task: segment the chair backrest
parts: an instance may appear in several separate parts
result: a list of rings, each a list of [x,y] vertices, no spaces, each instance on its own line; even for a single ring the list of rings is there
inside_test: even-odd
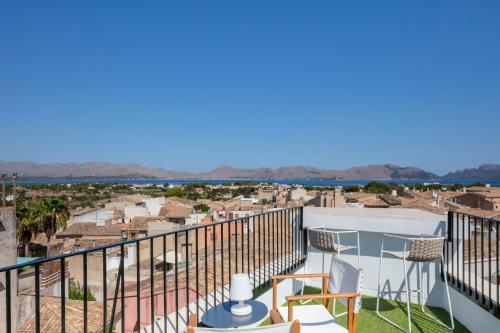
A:
[[[435,260],[439,259],[443,251],[444,237],[428,236],[423,235],[422,238],[416,239],[412,239],[411,242],[409,255],[406,259],[410,261],[423,262],[435,261]]]
[[[328,287],[330,293],[348,293],[352,292],[359,293],[361,287],[363,275],[363,270],[360,268],[358,269],[346,262],[336,256],[332,256],[330,272],[330,277]],[[357,297],[354,304],[354,313],[358,313],[361,307],[361,297]],[[348,300],[340,299],[340,303],[346,304]]]
[[[337,253],[338,249],[337,245],[335,244],[334,237],[334,232],[324,230],[324,228],[307,228],[307,234],[309,241],[310,245],[314,248],[322,252]]]
[[[188,328],[188,333],[218,333],[216,332],[225,333],[231,332],[238,333],[300,333],[300,325],[299,321],[295,320],[296,321],[279,324],[275,324],[266,326],[247,328],[230,328],[222,329],[212,328],[196,327],[192,327]]]

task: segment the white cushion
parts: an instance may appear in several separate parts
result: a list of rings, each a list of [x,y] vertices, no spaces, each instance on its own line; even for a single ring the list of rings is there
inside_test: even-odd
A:
[[[348,330],[336,321],[326,308],[322,305],[295,305],[293,308],[293,320],[298,319],[301,324],[301,333],[348,333]],[[288,306],[279,307],[278,310],[282,318],[286,321],[288,321]]]

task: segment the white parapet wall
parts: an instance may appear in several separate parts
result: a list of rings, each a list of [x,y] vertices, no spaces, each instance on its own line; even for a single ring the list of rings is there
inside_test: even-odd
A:
[[[444,216],[413,209],[344,208],[321,208],[305,207],[304,212],[304,227],[322,226],[335,230],[354,230],[359,231],[361,256],[359,265],[364,269],[363,293],[370,295],[376,295],[378,286],[378,271],[380,256],[380,250],[384,233],[414,237],[423,234],[444,235],[446,224]],[[398,259],[384,257],[382,268],[381,281],[386,291],[396,291],[404,289],[403,261]],[[425,264],[423,267],[426,292],[424,294],[425,299],[432,304],[441,305],[441,293],[436,293],[437,299],[432,297],[436,291],[436,282],[439,278],[439,266],[435,264]],[[307,270],[311,272],[319,272],[324,264],[324,269],[328,269],[331,256],[309,248],[309,254],[307,264]],[[417,289],[419,266],[415,263],[408,263],[410,289]],[[403,251],[403,242],[394,240],[386,239],[384,248]],[[355,249],[341,254],[342,258],[354,265],[357,265],[357,257]],[[342,235],[340,240],[343,245],[355,245],[355,236]],[[404,294],[393,294],[393,298],[405,300]],[[417,302],[416,297],[412,301]]]
[[[446,216],[414,209],[388,208],[328,208],[304,207],[304,228],[322,226],[335,230],[358,230],[360,240],[360,265],[364,271],[362,294],[376,296],[378,287],[378,271],[383,234],[393,234],[412,237],[426,234],[446,236]],[[454,316],[474,332],[487,332],[500,331],[500,321],[463,295],[450,287]],[[440,265],[433,263],[423,265],[423,281],[419,277],[419,265],[415,263],[408,263],[408,274],[410,289],[418,289],[420,282],[423,282],[423,301],[428,305],[441,307],[447,309],[447,302],[444,285],[440,275]],[[404,289],[403,261],[399,259],[384,257],[381,276],[381,285],[385,291],[400,291]],[[308,257],[306,263],[306,270],[311,273],[329,269],[331,254],[324,254],[308,246]],[[350,250],[341,254],[341,258],[357,266],[357,254],[355,250]],[[383,247],[389,250],[402,250],[402,243],[394,240],[386,240]],[[355,245],[355,236],[341,236],[341,245]],[[385,297],[402,301],[406,300],[404,292]],[[477,313],[482,319],[481,323],[477,323],[468,314]],[[411,302],[419,303],[417,292],[411,296]],[[308,281],[308,284],[320,287],[319,281]]]

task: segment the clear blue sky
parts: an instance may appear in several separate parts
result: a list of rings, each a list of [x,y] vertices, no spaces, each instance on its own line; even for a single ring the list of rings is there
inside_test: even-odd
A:
[[[385,163],[419,166],[437,173],[488,163],[500,163],[500,1],[268,1],[248,1],[148,2],[102,1],[3,1],[0,5],[0,159],[69,162],[101,161],[130,162],[176,170],[201,171],[223,164],[239,167],[306,165],[336,169],[359,165]]]

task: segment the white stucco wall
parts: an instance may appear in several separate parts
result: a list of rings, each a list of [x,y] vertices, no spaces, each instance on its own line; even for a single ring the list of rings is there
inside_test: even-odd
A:
[[[335,230],[355,230],[359,231],[361,257],[360,265],[364,270],[365,275],[363,283],[362,293],[367,295],[376,296],[378,285],[378,272],[382,239],[384,233],[394,234],[413,237],[423,234],[428,234],[445,236],[446,228],[446,216],[435,214],[414,209],[380,208],[326,208],[304,207],[304,227],[321,226]],[[487,332],[500,331],[500,321],[458,292],[450,288],[454,316],[474,332]],[[437,263],[423,264],[424,302],[429,305],[442,307],[447,309],[447,303],[444,285],[440,277],[440,267]],[[400,291],[404,289],[403,260],[384,257],[383,262],[381,280],[385,290]],[[306,265],[307,272],[317,272],[329,269],[330,254],[325,255],[309,247],[308,259]],[[420,282],[418,263],[408,263],[408,274],[410,289],[417,289]],[[355,249],[341,254],[341,258],[356,266],[358,261]],[[388,250],[402,250],[402,243],[396,240],[386,240],[383,247]],[[347,245],[355,245],[355,236],[341,236],[341,243]],[[392,294],[390,298],[406,301],[405,293]],[[477,314],[478,318],[482,318],[482,322],[478,322],[472,319],[471,314]],[[417,293],[413,293],[411,301],[418,304]],[[320,285],[311,280],[307,284]]]

